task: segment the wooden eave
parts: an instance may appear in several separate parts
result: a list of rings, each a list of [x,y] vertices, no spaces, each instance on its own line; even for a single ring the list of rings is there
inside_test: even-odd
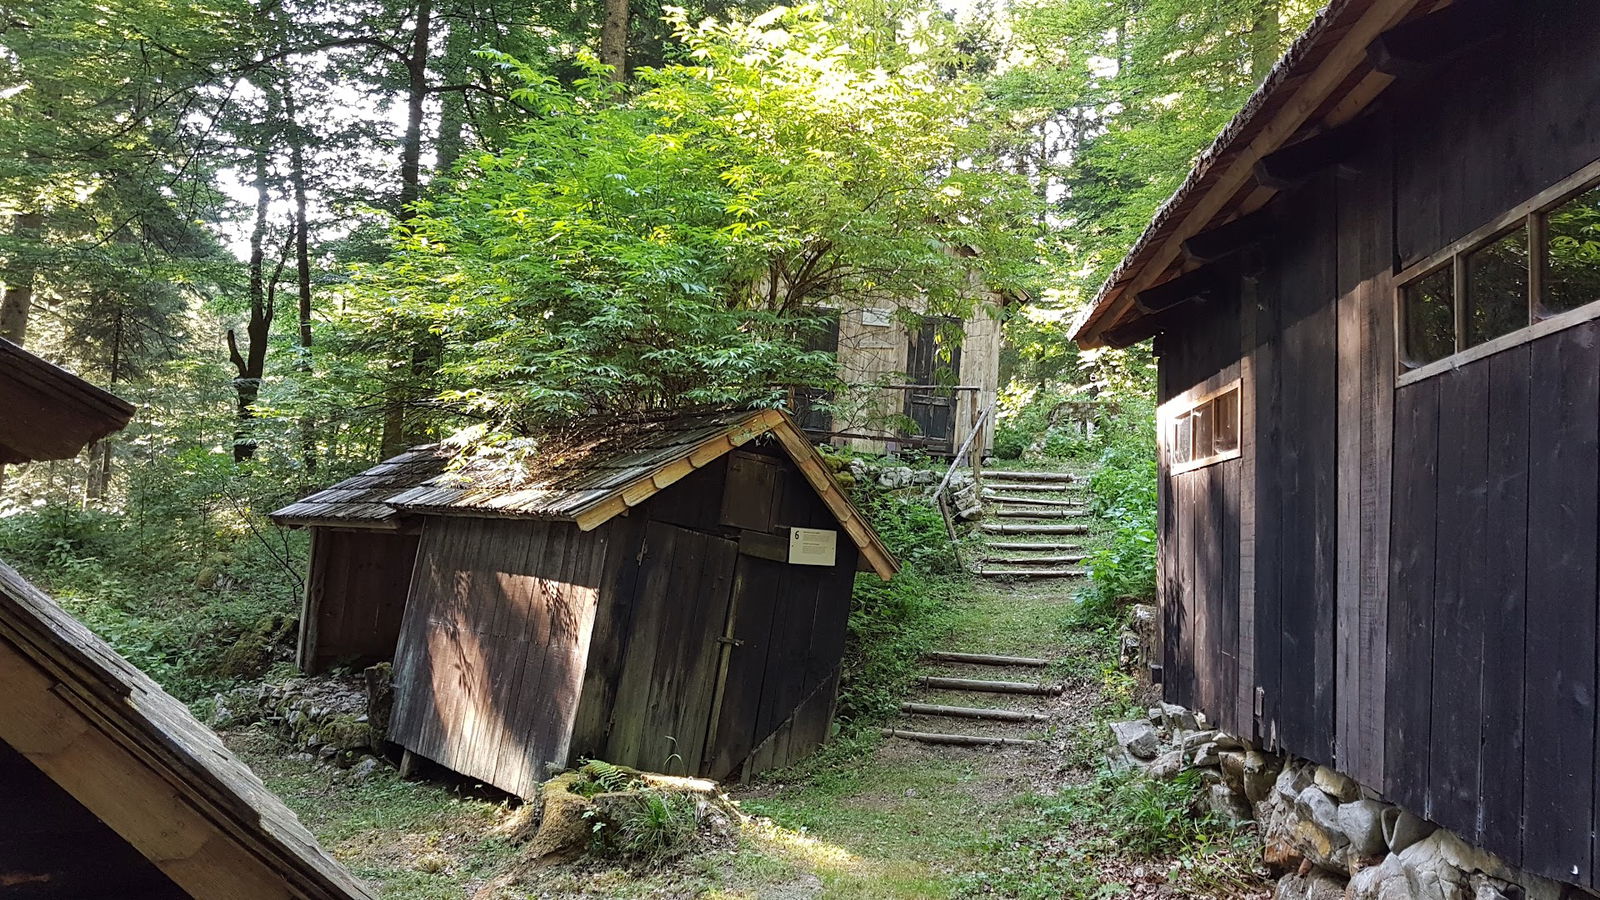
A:
[[[7,566],[0,564],[0,723],[0,740],[20,753],[150,861],[184,891],[203,900],[374,900],[374,896],[328,855],[288,809],[183,706]]]
[[[135,411],[130,404],[6,340],[0,338],[0,464],[73,458],[85,447],[126,426]]]
[[[754,415],[741,426],[702,443],[680,458],[666,464],[577,513],[573,519],[581,530],[589,531],[645,501],[685,476],[764,434],[772,434],[856,545],[867,563],[885,582],[898,573],[898,564],[862,514],[854,506],[824,460],[796,422],[781,410],[768,410]]]
[[[1442,6],[1433,0],[1333,0],[1291,48],[1250,100],[1196,164],[1189,176],[1162,208],[1074,326],[1072,338],[1084,347],[1109,346],[1108,335],[1135,335],[1144,329],[1131,327],[1145,315],[1134,302],[1141,293],[1199,267],[1183,251],[1184,241],[1262,209],[1279,191],[1256,179],[1256,166],[1268,153],[1352,121],[1396,79],[1375,69],[1368,58],[1368,47],[1395,25]]]

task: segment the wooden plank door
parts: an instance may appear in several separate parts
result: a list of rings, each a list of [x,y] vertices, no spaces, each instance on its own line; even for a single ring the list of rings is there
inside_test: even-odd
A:
[[[706,740],[714,702],[724,627],[727,619],[738,545],[729,540],[653,521],[647,526],[628,645],[613,711],[606,760],[666,774],[698,774],[703,767]]]
[[[909,334],[907,369],[908,384],[923,386],[953,384],[958,380],[961,363],[961,348],[959,343],[941,345],[939,338],[941,328],[957,320],[941,317],[925,317],[919,328]],[[956,392],[942,389],[913,389],[907,391],[904,414],[916,424],[921,436],[929,441],[926,449],[936,453],[953,453],[956,415]]]

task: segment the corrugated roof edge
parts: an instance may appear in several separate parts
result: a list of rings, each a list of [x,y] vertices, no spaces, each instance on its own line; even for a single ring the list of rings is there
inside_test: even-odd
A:
[[[1071,339],[1087,343],[1098,338],[1104,329],[1093,327],[1109,305],[1115,288],[1133,278],[1140,265],[1139,258],[1152,249],[1170,227],[1176,211],[1198,193],[1215,165],[1244,135],[1258,124],[1257,119],[1287,82],[1298,75],[1302,61],[1315,50],[1334,25],[1349,15],[1359,15],[1372,6],[1372,0],[1333,0],[1318,15],[1308,27],[1293,43],[1241,109],[1197,160],[1186,179],[1155,213],[1151,222],[1098,290],[1095,299],[1073,323]]]

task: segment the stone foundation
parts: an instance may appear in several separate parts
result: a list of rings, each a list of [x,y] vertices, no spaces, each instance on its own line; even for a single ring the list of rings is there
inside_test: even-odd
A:
[[[1170,778],[1186,770],[1198,770],[1209,787],[1206,802],[1213,813],[1260,830],[1264,864],[1280,876],[1275,900],[1559,900],[1597,896],[1587,891],[1516,870],[1488,852],[1474,848],[1454,834],[1383,800],[1380,795],[1326,766],[1261,750],[1242,740],[1205,727],[1205,717],[1167,703],[1151,709],[1147,718],[1111,724],[1117,744],[1113,765],[1138,767],[1155,778]]]

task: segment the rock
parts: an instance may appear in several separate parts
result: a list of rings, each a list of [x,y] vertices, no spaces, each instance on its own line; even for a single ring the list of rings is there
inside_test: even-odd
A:
[[[346,777],[350,781],[355,782],[364,781],[378,772],[382,767],[382,763],[376,758],[368,756],[353,765],[348,771]]]
[[[1469,880],[1472,900],[1510,900],[1510,885],[1480,873],[1471,876]]]
[[[1413,844],[1398,855],[1408,883],[1414,893],[1425,900],[1469,900],[1468,873],[1457,867],[1452,861],[1452,857],[1458,857],[1459,840],[1447,831],[1435,830],[1431,835]]]
[[[1180,749],[1172,749],[1163,753],[1150,763],[1147,770],[1151,777],[1161,780],[1169,780],[1176,777],[1186,768],[1184,752]]]
[[[1220,760],[1216,742],[1210,742],[1195,748],[1192,765],[1196,767],[1207,767],[1219,765]]]
[[[1338,819],[1341,830],[1349,841],[1354,855],[1363,858],[1374,858],[1383,856],[1387,848],[1384,840],[1382,822],[1383,804],[1376,801],[1363,799],[1338,806]]]
[[[1259,803],[1267,799],[1280,772],[1281,761],[1259,750],[1245,752],[1242,764],[1242,775],[1245,795],[1253,803]]]
[[[1155,728],[1148,722],[1136,720],[1111,723],[1110,728],[1119,745],[1136,759],[1149,760],[1155,758],[1159,750],[1159,740]]]
[[[1407,900],[1411,897],[1403,868],[1398,857],[1389,855],[1379,866],[1362,869],[1352,876],[1347,887],[1347,897],[1351,900]]]
[[[1381,813],[1384,840],[1391,853],[1400,853],[1419,841],[1429,836],[1437,827],[1398,807],[1388,807]]]
[[[1219,753],[1219,759],[1218,764],[1222,773],[1224,783],[1232,790],[1242,796],[1246,795],[1244,777],[1244,768],[1245,752],[1226,750]]]
[[[385,662],[366,668],[363,673],[367,702],[367,714],[375,747],[387,739],[393,704],[392,675],[392,663]]]
[[[1161,703],[1162,722],[1169,728],[1175,730],[1195,731],[1199,729],[1199,724],[1195,714],[1183,706],[1173,704]]]
[[[1160,707],[1150,707],[1147,713],[1148,719],[1152,725],[1159,725],[1163,724],[1163,715]]]
[[[1340,828],[1337,804],[1319,788],[1313,785],[1305,788],[1297,798],[1294,808],[1295,819],[1290,829],[1291,838],[1304,857],[1320,868],[1342,873],[1347,870],[1349,855],[1349,840]]]
[[[1177,741],[1178,745],[1187,750],[1192,750],[1204,744],[1216,742],[1217,732],[1207,730],[1203,730],[1184,735],[1181,740]]]
[[[1304,790],[1312,785],[1308,770],[1304,767],[1291,765],[1284,767],[1275,780],[1272,791],[1274,795],[1281,798],[1284,802],[1292,805]]]
[[[1352,779],[1326,766],[1319,766],[1314,770],[1313,783],[1333,798],[1342,802],[1349,802],[1359,799],[1360,793],[1359,785]]]
[[[1238,825],[1250,820],[1253,816],[1250,807],[1240,795],[1231,790],[1224,784],[1212,784],[1207,794],[1207,805],[1212,814],[1232,825]]]
[[[1314,870],[1306,874],[1292,873],[1283,877],[1278,883],[1273,900],[1344,900],[1346,887],[1343,881],[1328,873],[1318,870]]]

